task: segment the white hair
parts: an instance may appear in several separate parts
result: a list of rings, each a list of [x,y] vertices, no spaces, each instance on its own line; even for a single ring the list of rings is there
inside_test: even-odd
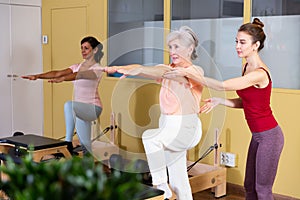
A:
[[[168,36],[167,37],[167,44],[168,44],[175,39],[178,39],[187,47],[193,46],[193,51],[191,55],[191,59],[194,60],[197,58],[196,49],[196,48],[198,45],[198,38],[194,31],[189,27],[187,26],[182,26],[177,30],[170,32]]]

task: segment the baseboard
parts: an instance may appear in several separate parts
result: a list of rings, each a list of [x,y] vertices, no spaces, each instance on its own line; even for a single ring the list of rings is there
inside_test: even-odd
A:
[[[227,194],[232,194],[241,196],[245,196],[245,191],[243,186],[238,185],[230,183],[227,183]],[[279,194],[274,194],[274,199],[277,200],[300,200],[300,199],[296,198],[283,195]]]

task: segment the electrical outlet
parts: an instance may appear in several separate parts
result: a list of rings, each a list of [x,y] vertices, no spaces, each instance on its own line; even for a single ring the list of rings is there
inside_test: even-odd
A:
[[[236,167],[237,159],[237,158],[236,154],[231,153],[227,152],[221,152],[220,157],[220,164],[223,165],[230,167]]]

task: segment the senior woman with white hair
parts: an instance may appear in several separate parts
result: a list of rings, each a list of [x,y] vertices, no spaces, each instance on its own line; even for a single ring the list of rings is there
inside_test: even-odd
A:
[[[195,48],[198,46],[198,38],[191,28],[184,26],[178,30],[172,31],[167,38],[167,42],[172,63],[167,65],[163,64],[151,67],[136,64],[123,66],[113,66],[106,69],[108,73],[118,72],[124,74],[124,76],[141,76],[157,80],[161,85],[160,96],[159,94],[161,114],[159,121],[159,127],[156,129],[150,129],[145,131],[142,136],[142,139],[150,170],[153,185],[165,192],[164,197],[167,199],[172,197],[172,192],[169,187],[168,181],[178,200],[189,200],[193,199],[187,172],[187,164],[186,160],[187,150],[192,148],[199,143],[202,135],[202,126],[198,115],[200,108],[200,103],[203,87],[202,85],[184,77],[176,77],[169,79],[162,76],[167,72],[175,68],[188,68],[192,71],[203,74],[203,70],[200,67],[193,65],[192,61],[197,57]]]

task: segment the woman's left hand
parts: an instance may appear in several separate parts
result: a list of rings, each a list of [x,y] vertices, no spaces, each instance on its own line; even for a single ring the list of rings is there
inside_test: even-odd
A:
[[[26,75],[24,76],[20,76],[24,79],[32,80],[36,80],[39,78],[35,75]]]
[[[206,103],[202,106],[201,105],[200,112],[201,113],[208,113],[215,107],[220,104],[220,100],[221,102],[220,98],[212,97],[213,98],[209,98],[202,101]]]
[[[142,74],[142,68],[136,67],[137,68],[128,69],[124,68],[120,68],[116,71],[119,73],[123,74],[123,76],[119,78],[124,78],[128,76],[136,76],[140,74],[141,72]]]
[[[106,73],[111,74],[117,72],[117,67],[115,66],[109,66],[111,67],[108,66],[104,68],[104,72],[108,72]]]
[[[47,81],[50,83],[60,83],[64,81],[64,78],[62,77],[58,77],[60,78],[56,78],[50,79]]]

